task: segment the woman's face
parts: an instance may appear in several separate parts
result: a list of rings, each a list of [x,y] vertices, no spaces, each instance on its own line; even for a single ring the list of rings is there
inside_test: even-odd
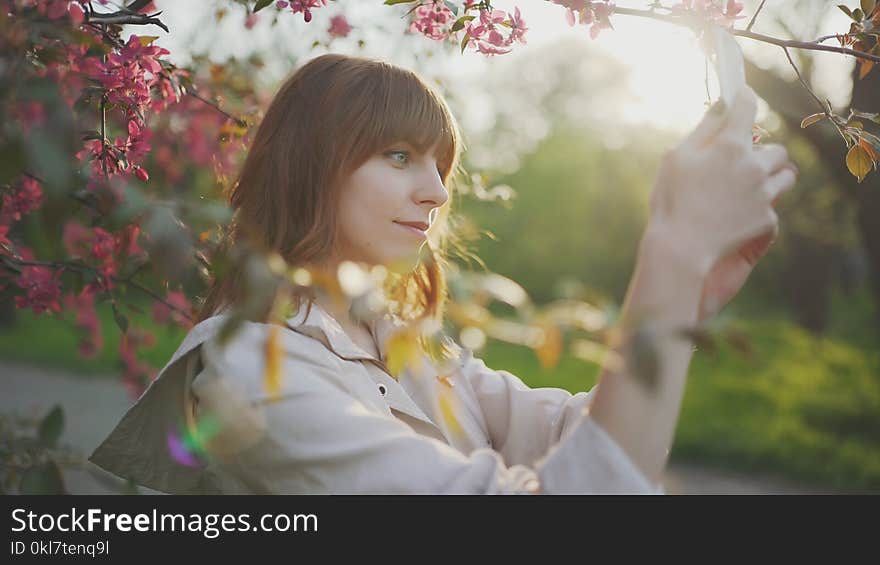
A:
[[[343,183],[340,194],[338,221],[339,236],[336,259],[362,262],[372,265],[380,264],[399,272],[411,270],[418,258],[420,248],[427,240],[426,229],[437,215],[436,210],[448,201],[448,193],[442,182],[435,153],[436,145],[422,155],[406,142],[394,143],[370,158],[351,174]],[[403,223],[422,224],[416,227],[406,227]]]

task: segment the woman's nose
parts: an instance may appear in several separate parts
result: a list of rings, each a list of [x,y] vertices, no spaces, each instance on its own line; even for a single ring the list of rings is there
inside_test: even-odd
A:
[[[429,203],[436,207],[440,207],[448,201],[449,195],[447,190],[438,171],[433,168],[433,173],[429,172],[421,184],[420,188],[415,195],[419,204],[425,203]]]

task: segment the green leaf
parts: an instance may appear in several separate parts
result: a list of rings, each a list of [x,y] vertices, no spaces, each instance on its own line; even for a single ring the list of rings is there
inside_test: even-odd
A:
[[[477,17],[469,14],[468,16],[463,16],[455,21],[455,22],[451,28],[451,31],[454,32],[458,31],[464,28],[465,24],[470,21]]]
[[[816,113],[811,115],[804,118],[801,123],[801,128],[806,128],[820,121],[825,117],[825,113]]]
[[[852,18],[857,22],[862,22],[864,19],[864,14],[860,8],[856,8],[852,13]]]
[[[853,14],[852,12],[847,6],[843,5],[836,6],[848,16],[853,19]]]
[[[469,41],[470,41],[470,37],[469,33],[465,33],[465,34],[461,42],[461,52],[463,55],[465,48],[466,48]]]
[[[861,183],[874,166],[872,159],[866,150],[862,146],[857,144],[850,148],[846,157],[846,164],[850,173],[857,177],[859,183]]]
[[[411,3],[416,1],[418,0],[385,0],[383,5],[386,5],[391,6],[400,4]]]
[[[444,3],[449,10],[455,15],[457,16],[458,12],[458,6],[452,2],[448,0],[445,0]]]
[[[864,112],[853,110],[853,114],[854,116],[873,121],[874,122],[880,124],[880,113],[874,113]]]
[[[259,11],[273,3],[273,0],[258,0],[255,5],[253,10],[253,14]]]
[[[124,314],[120,312],[117,306],[115,300],[111,303],[114,319],[115,321],[123,333],[126,333],[129,325],[128,318]]]
[[[38,494],[42,495],[57,494],[68,494],[66,490],[61,472],[56,463],[50,461],[46,463],[30,468],[24,473],[19,484],[19,494]]]
[[[64,416],[62,407],[56,404],[49,413],[44,417],[39,426],[38,431],[38,437],[40,442],[49,447],[54,447],[61,435],[64,425]]]

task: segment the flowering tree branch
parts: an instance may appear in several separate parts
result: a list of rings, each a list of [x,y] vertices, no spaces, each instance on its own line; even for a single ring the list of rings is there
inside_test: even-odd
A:
[[[870,61],[880,64],[880,56],[843,47],[825,45],[818,41],[804,41],[783,39],[749,31],[748,28],[744,30],[731,29],[730,33],[735,36],[741,37],[785,48],[792,48],[804,50],[822,51],[843,54]],[[652,10],[645,10],[621,7],[615,7],[614,14],[646,18],[698,29],[704,22],[695,19],[674,15],[660,14]],[[826,40],[835,36],[829,36],[819,39]]]
[[[136,0],[119,11],[108,13],[99,13],[90,10],[86,15],[86,22],[95,22],[105,24],[110,24],[123,25],[127,24],[142,25],[156,25],[165,31],[170,32],[167,26],[156,17],[162,12],[151,15],[139,14],[140,10],[151,4],[152,0]]]
[[[764,6],[766,0],[762,0],[760,4],[753,15],[746,28],[746,31],[750,31],[755,23],[757,18]]]
[[[96,268],[80,263],[68,261],[31,261],[19,259],[8,255],[0,255],[0,261],[7,270],[18,272],[21,267],[43,267],[55,270],[66,269],[89,273],[108,278],[114,282],[128,285],[141,291],[170,309],[179,313],[189,321],[193,322],[190,313],[169,302],[148,287],[134,280],[130,277],[119,277],[100,273]]]

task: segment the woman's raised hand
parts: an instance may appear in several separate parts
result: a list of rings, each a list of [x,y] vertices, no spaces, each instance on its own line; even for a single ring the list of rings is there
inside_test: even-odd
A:
[[[714,285],[730,289],[711,299],[713,311],[725,303],[741,286],[751,268],[742,274],[742,268],[736,269],[738,275],[725,272],[717,273],[720,265],[728,263],[743,250],[750,250],[762,241],[761,256],[778,233],[778,218],[773,206],[780,195],[792,187],[796,179],[796,167],[789,161],[787,151],[779,144],[753,146],[752,129],[756,112],[756,96],[751,88],[745,87],[739,94],[731,108],[710,110],[690,135],[666,154],[661,164],[651,198],[648,230],[654,230],[673,240],[678,250],[686,255],[703,273],[723,279]],[[752,267],[757,259],[752,252],[748,262]],[[731,277],[738,280],[724,280]]]

